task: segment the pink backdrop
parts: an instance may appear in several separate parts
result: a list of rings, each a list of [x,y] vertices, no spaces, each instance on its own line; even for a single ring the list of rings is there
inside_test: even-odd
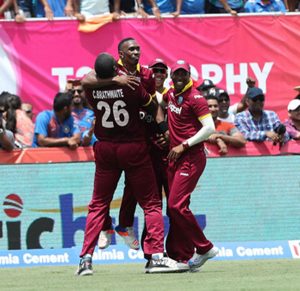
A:
[[[296,94],[292,87],[300,84],[299,76],[300,68],[299,56],[300,30],[300,18],[296,15],[280,15],[258,16],[230,17],[174,18],[165,18],[161,23],[152,18],[147,21],[137,19],[124,19],[117,22],[108,24],[93,33],[78,32],[78,25],[77,21],[59,20],[50,22],[46,21],[36,21],[19,24],[12,22],[0,22],[1,67],[0,91],[5,90],[15,91],[21,96],[23,101],[28,101],[34,104],[35,112],[52,107],[52,100],[55,93],[65,86],[66,78],[73,78],[82,76],[91,68],[97,54],[104,51],[110,52],[117,57],[117,45],[121,39],[130,36],[136,38],[142,49],[141,64],[148,64],[153,58],[160,57],[164,58],[170,66],[176,59],[187,59],[193,67],[192,76],[200,81],[204,78],[209,77],[220,87],[228,90],[232,97],[232,102],[237,101],[246,90],[245,78],[249,75],[257,79],[258,84],[266,93],[266,108],[277,111],[282,119],[286,117],[286,105]]]

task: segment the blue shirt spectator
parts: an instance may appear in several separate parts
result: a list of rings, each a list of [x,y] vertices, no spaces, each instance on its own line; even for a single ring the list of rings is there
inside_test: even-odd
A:
[[[76,149],[80,143],[80,131],[77,125],[75,124],[73,116],[71,115],[72,95],[69,93],[57,93],[54,99],[53,110],[46,110],[38,114],[36,121],[34,134],[33,147],[41,146],[46,147],[66,146],[72,149]]]
[[[170,0],[157,0],[156,3],[156,4],[160,11],[160,13],[170,13],[175,11],[175,7],[174,6]],[[149,4],[148,0],[143,0],[142,2],[144,6],[144,10],[149,14],[153,14],[152,6]]]
[[[57,138],[70,137],[77,133],[80,133],[79,127],[74,122],[74,118],[71,116],[65,120],[61,124],[55,115],[54,111],[49,110],[45,110],[38,114],[36,119],[34,135],[33,147],[38,147],[37,139],[37,135],[40,134],[49,137]]]
[[[181,14],[204,14],[205,12],[204,8],[205,4],[205,0],[183,0],[181,10]]]
[[[268,1],[260,0],[250,0],[246,2],[245,7],[244,5],[245,12],[253,13],[268,12],[280,12],[285,13],[286,11],[286,9],[284,3],[280,0],[266,0]]]

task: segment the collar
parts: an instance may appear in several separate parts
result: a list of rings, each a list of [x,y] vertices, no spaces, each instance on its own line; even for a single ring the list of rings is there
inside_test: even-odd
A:
[[[182,89],[183,90],[178,93],[174,94],[176,97],[181,94],[185,92],[193,86],[193,82],[191,78],[190,80],[186,86]],[[172,85],[172,88],[174,88],[174,85]]]
[[[127,71],[127,69],[125,68],[123,63],[121,59],[119,59],[117,63],[121,66]],[[136,71],[139,72],[140,72],[141,67],[139,63],[138,63],[136,67]]]

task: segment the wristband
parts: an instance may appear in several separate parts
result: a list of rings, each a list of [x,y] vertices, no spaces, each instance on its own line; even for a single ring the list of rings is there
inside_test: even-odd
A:
[[[168,129],[168,125],[166,121],[163,121],[158,124],[158,129],[159,133],[160,133],[164,134]]]
[[[190,147],[187,141],[184,141],[182,144],[182,145],[185,151],[186,150],[190,148]]]
[[[139,3],[141,4],[138,4],[138,8],[144,9],[144,7],[143,3]]]

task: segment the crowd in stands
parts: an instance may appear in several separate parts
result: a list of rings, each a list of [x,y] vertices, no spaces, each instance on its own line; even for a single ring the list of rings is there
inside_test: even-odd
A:
[[[57,93],[53,101],[53,109],[40,112],[36,117],[34,124],[31,104],[22,102],[19,96],[5,92],[0,93],[0,148],[10,151],[15,148],[42,147],[57,147],[64,146],[74,150],[79,146],[91,146],[97,140],[93,133],[94,125],[94,114],[86,100],[84,91],[80,80],[68,80],[65,91]],[[266,110],[263,105],[266,97],[262,90],[255,86],[255,80],[247,78],[248,90],[241,100],[230,106],[230,96],[226,91],[216,87],[211,80],[205,79],[197,89],[206,99],[215,123],[216,131],[206,142],[218,145],[220,155],[226,155],[228,151],[227,146],[239,148],[245,146],[247,140],[256,142],[267,141],[272,141],[274,145],[282,145],[291,139],[300,140],[300,87],[294,87],[299,94],[287,104],[288,119],[282,122],[274,111]],[[168,75],[168,66],[163,60],[157,59],[149,65],[153,72],[157,93],[157,100],[161,99],[168,89],[164,86]]]
[[[14,19],[18,22],[22,22],[29,18],[35,17],[40,18],[46,17],[49,21],[56,17],[71,17],[83,22],[88,18],[95,15],[103,15],[112,13],[114,19],[116,20],[125,15],[132,15],[146,18],[150,15],[155,16],[159,20],[163,14],[170,14],[176,17],[180,15],[190,14],[219,13],[228,13],[234,16],[240,13],[281,12],[284,13],[298,11],[299,7],[299,0],[204,0],[111,0],[64,0],[60,1],[54,0],[0,0],[0,18],[10,19]]]

